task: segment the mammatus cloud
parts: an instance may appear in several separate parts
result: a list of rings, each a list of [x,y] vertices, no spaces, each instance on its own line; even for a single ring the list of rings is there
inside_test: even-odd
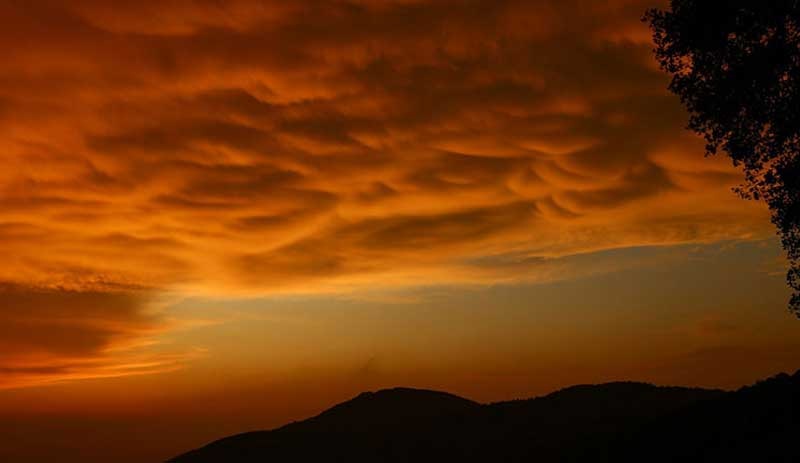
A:
[[[702,160],[700,143],[682,130],[686,118],[652,60],[648,34],[638,20],[647,2],[500,1],[213,1],[115,2],[3,2],[0,44],[7,51],[0,66],[0,246],[4,259],[0,281],[38,296],[3,308],[6,326],[25,325],[44,350],[91,359],[114,341],[150,329],[131,288],[178,288],[191,292],[317,291],[342,285],[477,282],[536,279],[541,260],[621,247],[750,238],[768,233],[763,211],[735,198],[728,190],[739,178],[722,160]],[[73,301],[67,318],[78,327],[67,337],[85,344],[48,345],[46,334],[56,328],[20,317],[30,307],[57,307],[56,295]],[[124,308],[111,317],[115,329],[97,328],[95,311],[108,304]],[[519,256],[513,265],[488,265],[510,255]],[[2,361],[9,372],[21,362],[13,358]],[[42,368],[62,368],[61,364],[42,362]]]

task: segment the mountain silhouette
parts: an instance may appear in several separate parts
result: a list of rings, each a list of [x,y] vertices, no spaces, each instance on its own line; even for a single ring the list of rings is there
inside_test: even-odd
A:
[[[723,462],[800,462],[800,370],[792,376],[782,374],[709,401],[702,401],[640,428],[625,445],[620,445],[620,461],[642,461],[642,457],[647,455],[646,461],[653,463],[682,461]],[[660,449],[655,455],[650,449]]]
[[[485,462],[545,462],[800,461],[800,376],[799,372],[792,376],[783,374],[733,392],[692,388],[664,387],[628,382],[575,386],[538,398],[487,404],[481,404],[447,393],[405,388],[399,388],[363,393],[312,418],[268,431],[249,432],[222,439],[172,459],[169,463],[250,462],[282,461],[377,462],[446,462],[450,461]]]

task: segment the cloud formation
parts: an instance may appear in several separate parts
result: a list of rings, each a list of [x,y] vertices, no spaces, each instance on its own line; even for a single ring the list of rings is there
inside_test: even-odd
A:
[[[97,353],[119,334],[85,323],[105,301],[123,308],[110,319],[135,333],[146,324],[134,300],[137,288],[182,290],[194,293],[316,291],[341,285],[488,282],[535,278],[540,260],[620,247],[760,237],[769,232],[764,212],[729,193],[739,176],[721,159],[702,160],[700,143],[682,130],[686,118],[651,58],[648,33],[638,20],[647,2],[628,0],[609,2],[498,0],[445,0],[256,1],[168,0],[159,3],[48,0],[40,2],[2,2],[0,44],[6,52],[0,68],[0,247],[4,258],[0,280],[13,288],[31,288],[29,303],[48,311],[55,291],[68,301],[76,328],[64,345],[49,345],[45,337],[52,327],[36,325],[29,339],[43,339],[38,348],[71,355]],[[3,308],[6,326],[26,324],[16,303]],[[509,255],[518,256],[517,265],[487,265]]]
[[[149,338],[165,327],[158,315],[146,310],[148,295],[138,292],[106,292],[41,289],[6,284],[0,287],[0,297],[3,302],[3,309],[0,313],[0,389],[40,384],[68,379],[102,378],[134,375],[165,371],[176,368],[186,355],[148,353],[141,348],[147,344]]]

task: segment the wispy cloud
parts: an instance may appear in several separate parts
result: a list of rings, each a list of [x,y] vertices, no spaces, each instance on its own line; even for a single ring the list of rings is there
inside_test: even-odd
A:
[[[0,313],[0,389],[44,384],[77,379],[117,377],[162,372],[178,368],[188,359],[197,356],[199,352],[168,352],[152,349],[155,335],[176,324],[149,310],[149,296],[146,292],[116,291],[80,291],[4,285],[0,289],[0,298],[4,304]]]

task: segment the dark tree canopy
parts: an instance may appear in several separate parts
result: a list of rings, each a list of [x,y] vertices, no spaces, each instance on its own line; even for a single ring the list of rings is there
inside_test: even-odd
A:
[[[746,181],[737,190],[745,198],[766,201],[791,265],[786,279],[794,292],[789,303],[790,310],[800,317],[800,6],[800,0],[671,0],[671,10],[648,10],[644,19],[652,26],[656,56],[662,67],[673,76],[669,89],[679,96],[690,114],[689,128],[705,137],[707,154],[725,151],[737,166],[742,166]]]

